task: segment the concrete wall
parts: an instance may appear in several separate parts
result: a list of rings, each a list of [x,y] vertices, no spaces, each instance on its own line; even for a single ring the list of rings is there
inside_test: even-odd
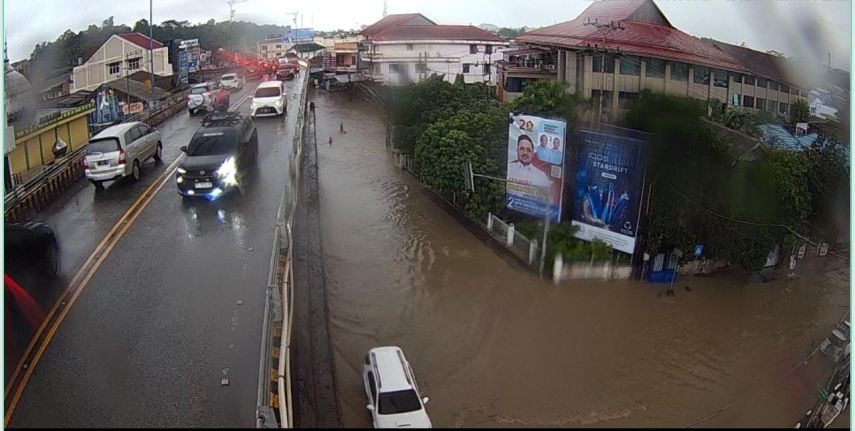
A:
[[[458,73],[463,73],[463,64],[470,64],[469,73],[463,75],[466,83],[488,82],[493,84],[497,83],[497,71],[495,62],[503,58],[499,50],[504,44],[500,43],[479,41],[429,41],[425,42],[413,41],[409,44],[405,40],[393,43],[373,44],[378,55],[373,64],[379,64],[384,84],[389,85],[403,85],[411,81],[417,83],[420,77],[415,65],[419,62],[420,56],[427,65],[426,77],[432,74],[445,74],[445,80],[453,82]],[[388,64],[400,64],[404,71],[400,74],[390,72]],[[475,54],[470,54],[470,45],[477,45],[479,52]],[[484,72],[484,63],[490,64],[490,70],[486,79]],[[493,50],[492,54],[485,54],[485,48],[488,44]]]

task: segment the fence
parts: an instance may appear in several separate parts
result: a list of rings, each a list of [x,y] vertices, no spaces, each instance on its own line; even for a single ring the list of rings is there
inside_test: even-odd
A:
[[[5,209],[4,217],[6,222],[16,222],[31,218],[34,214],[47,206],[71,185],[84,176],[83,159],[86,147],[83,147],[57,160],[40,173],[35,175],[25,183],[18,185],[7,191],[4,199]],[[165,100],[153,109],[126,118],[124,122],[133,121],[140,121],[152,126],[158,125],[185,107],[184,97],[189,90],[177,94]],[[62,115],[50,120],[54,122],[80,112],[81,107]],[[25,131],[31,128],[20,131],[22,137]]]

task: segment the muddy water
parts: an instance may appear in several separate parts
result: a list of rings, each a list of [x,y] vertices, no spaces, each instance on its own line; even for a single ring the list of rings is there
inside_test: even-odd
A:
[[[820,354],[806,364],[801,361],[849,308],[848,263],[836,262],[839,271],[826,270],[836,264],[828,260],[810,265],[797,280],[752,284],[735,277],[695,278],[690,292],[678,288],[676,301],[657,299],[655,287],[637,282],[569,283],[557,287],[542,281],[481,242],[427,198],[415,178],[396,167],[385,147],[381,112],[367,103],[350,101],[349,93],[316,94],[322,229],[330,323],[340,407],[346,426],[371,426],[361,379],[362,358],[368,349],[380,345],[400,345],[411,362],[423,392],[431,398],[427,409],[436,426],[792,426],[803,411],[812,406],[817,386],[832,367]],[[343,121],[346,134],[338,132]]]

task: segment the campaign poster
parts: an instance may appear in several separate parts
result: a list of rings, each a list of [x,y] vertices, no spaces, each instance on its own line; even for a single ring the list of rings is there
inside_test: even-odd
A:
[[[544,218],[548,207],[552,222],[558,223],[561,219],[561,205],[563,185],[566,122],[527,115],[517,115],[511,114],[509,127],[506,207],[539,218]]]
[[[599,239],[612,245],[614,249],[630,254],[634,253],[640,207],[640,199],[642,191],[643,169],[640,158],[642,141],[624,136],[586,131],[581,131],[576,174],[572,224],[581,227],[576,237],[588,241]]]

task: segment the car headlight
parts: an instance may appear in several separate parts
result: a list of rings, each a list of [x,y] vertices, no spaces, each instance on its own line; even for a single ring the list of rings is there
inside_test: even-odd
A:
[[[219,179],[227,186],[234,186],[238,184],[237,177],[237,167],[236,160],[233,156],[229,156],[218,169],[216,173]]]
[[[181,174],[186,174],[187,170],[181,167],[178,167],[177,170],[178,173]]]
[[[281,106],[283,104],[283,100],[281,99],[274,101],[274,105],[279,106]]]

